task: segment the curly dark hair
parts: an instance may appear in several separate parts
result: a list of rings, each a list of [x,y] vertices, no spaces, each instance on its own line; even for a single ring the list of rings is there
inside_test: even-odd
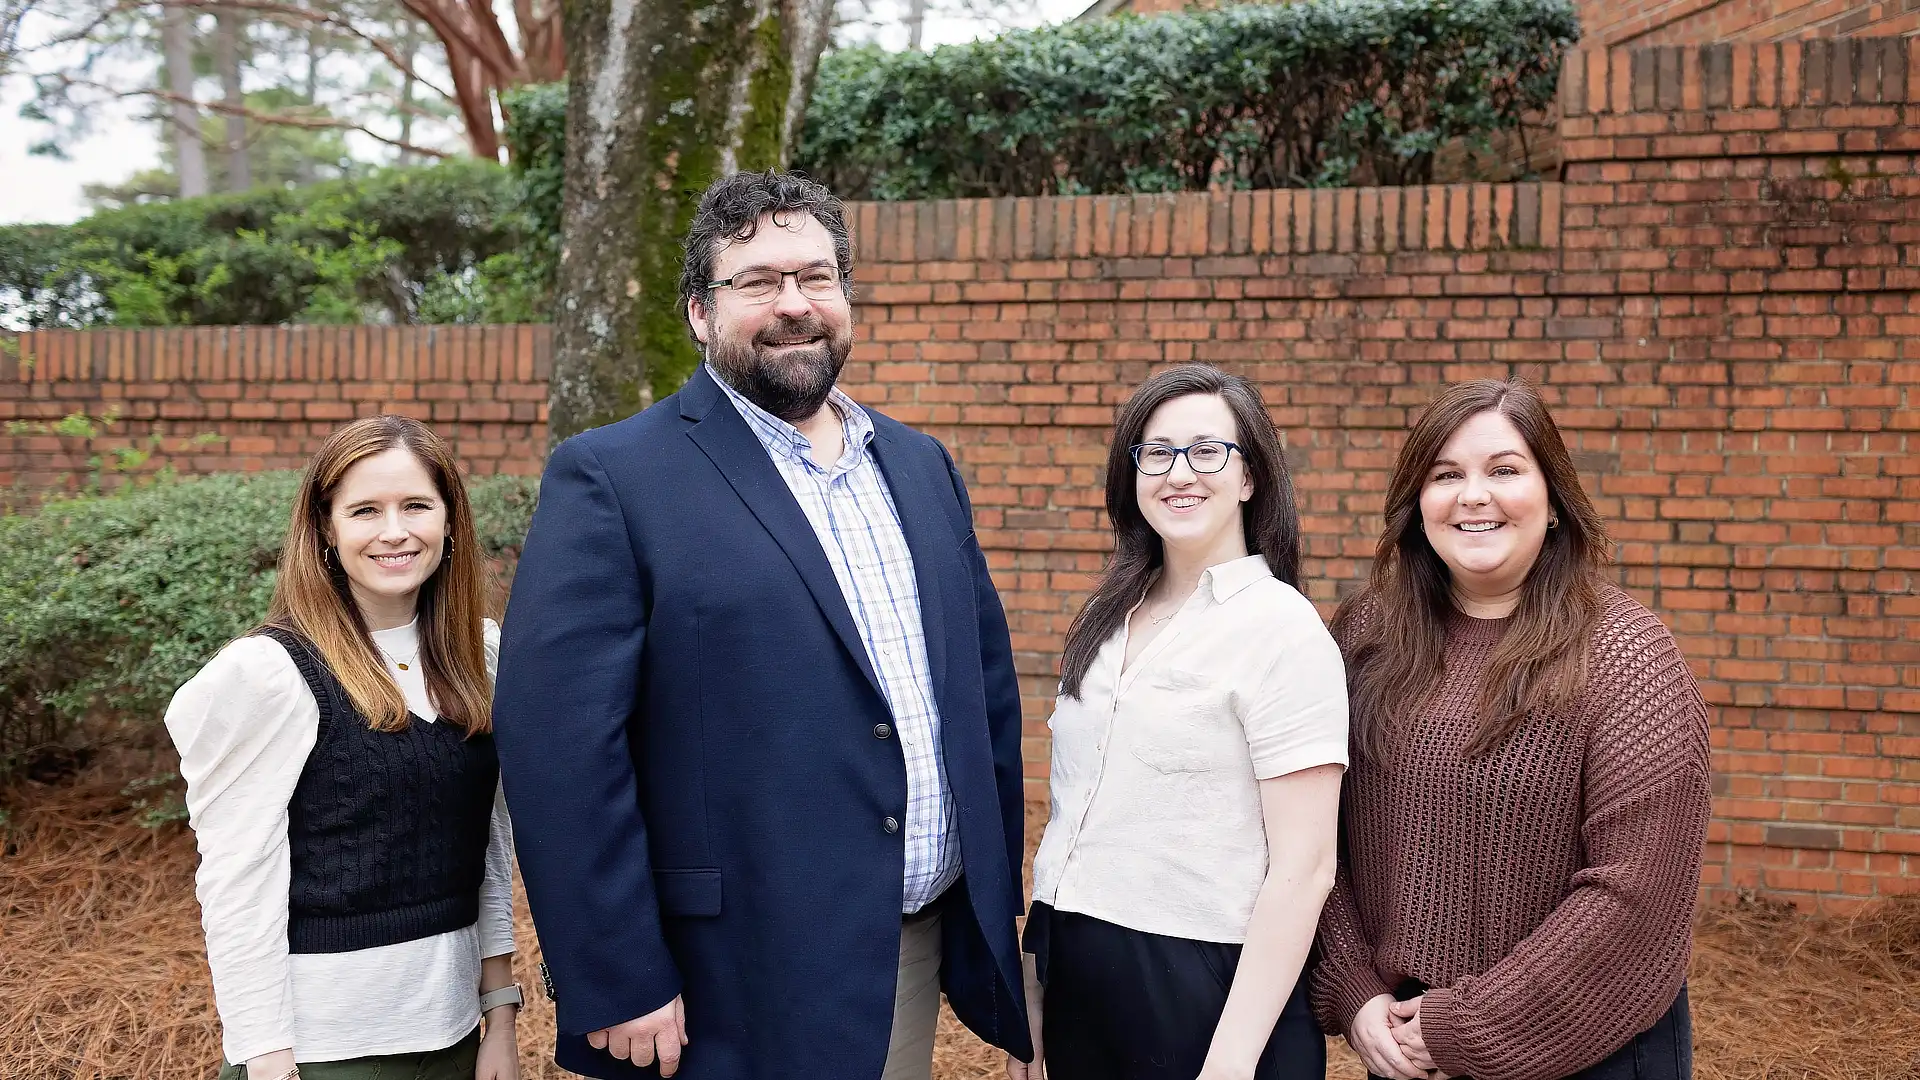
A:
[[[831,235],[844,292],[852,299],[853,279],[852,251],[842,203],[828,188],[800,174],[770,170],[763,172],[741,172],[718,179],[703,194],[684,242],[685,259],[679,285],[679,298],[683,312],[688,302],[698,298],[704,305],[712,302],[708,281],[712,280],[718,241],[739,242],[751,241],[763,216],[800,212],[811,214]]]

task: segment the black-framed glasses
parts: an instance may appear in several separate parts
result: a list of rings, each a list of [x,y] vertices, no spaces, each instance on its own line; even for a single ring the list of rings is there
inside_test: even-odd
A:
[[[730,288],[745,302],[755,304],[771,302],[780,294],[786,277],[793,277],[801,294],[811,299],[821,300],[833,298],[841,294],[841,277],[837,267],[821,265],[786,271],[767,269],[754,269],[741,272],[728,279],[707,282],[709,289]]]
[[[1139,472],[1148,475],[1163,475],[1171,471],[1179,457],[1186,456],[1190,469],[1199,474],[1213,474],[1224,470],[1232,452],[1239,449],[1236,443],[1223,440],[1202,440],[1186,446],[1177,447],[1161,443],[1147,443],[1130,446],[1129,451]]]

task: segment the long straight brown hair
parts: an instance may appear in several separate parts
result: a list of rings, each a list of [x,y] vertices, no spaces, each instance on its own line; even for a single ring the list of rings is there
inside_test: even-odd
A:
[[[1469,381],[1444,388],[1414,426],[1398,456],[1385,500],[1385,526],[1367,585],[1341,605],[1334,622],[1335,635],[1345,643],[1354,745],[1368,759],[1381,762],[1437,688],[1443,676],[1447,617],[1456,611],[1447,567],[1425,536],[1419,499],[1429,472],[1448,440],[1467,421],[1486,412],[1499,412],[1519,431],[1542,472],[1558,526],[1547,530],[1541,551],[1524,583],[1519,604],[1489,664],[1479,702],[1480,726],[1465,753],[1472,758],[1493,750],[1533,713],[1551,714],[1569,704],[1585,686],[1587,641],[1599,608],[1598,588],[1609,547],[1605,526],[1580,484],[1577,471],[1546,405],[1532,386],[1519,379]]]
[[[339,560],[330,556],[327,527],[333,498],[348,471],[359,462],[397,448],[407,449],[429,474],[447,511],[448,547],[436,569],[420,589],[416,610],[423,678],[438,717],[472,735],[490,731],[491,690],[486,673],[483,624],[485,584],[467,491],[447,445],[421,422],[404,416],[380,415],[353,421],[333,433],[306,467],[296,499],[265,624],[297,633],[312,643],[373,730],[396,731],[406,728],[409,714],[404,695],[381,662]]]
[[[1248,552],[1264,556],[1274,576],[1290,586],[1299,587],[1300,529],[1295,497],[1280,438],[1256,385],[1206,364],[1190,363],[1167,368],[1144,381],[1118,410],[1107,461],[1106,506],[1114,537],[1114,550],[1105,573],[1068,629],[1062,661],[1061,694],[1078,698],[1083,680],[1099,651],[1141,599],[1155,571],[1164,561],[1164,545],[1140,509],[1131,446],[1140,442],[1152,413],[1168,400],[1196,394],[1220,396],[1234,416],[1238,450],[1253,482],[1253,494],[1243,507],[1243,531]]]

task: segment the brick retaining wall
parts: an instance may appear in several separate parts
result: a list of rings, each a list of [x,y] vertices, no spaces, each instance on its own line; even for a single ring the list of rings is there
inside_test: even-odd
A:
[[[971,482],[979,527],[1011,614],[1026,696],[1030,778],[1044,783],[1046,714],[1060,638],[1103,555],[1100,473],[1113,406],[1157,364],[1195,358],[1258,379],[1288,440],[1302,501],[1312,595],[1326,609],[1364,573],[1395,448],[1418,410],[1445,381],[1519,373],[1540,380],[1618,543],[1618,578],[1672,625],[1714,705],[1717,803],[1704,884],[1713,893],[1749,886],[1827,909],[1920,887],[1920,266],[1920,51],[1910,39],[1581,53],[1562,82],[1565,183],[855,205],[861,337],[846,378],[854,395],[947,440]],[[126,419],[109,438],[140,440],[162,423],[186,470],[294,465],[338,419],[379,408],[406,410],[441,425],[476,471],[535,471],[541,455],[548,340],[545,328],[222,328],[31,335],[19,342],[31,365],[0,356],[0,419],[118,407]],[[84,460],[55,435],[0,436],[0,484],[47,485]],[[223,445],[185,446],[200,431],[228,435]]]

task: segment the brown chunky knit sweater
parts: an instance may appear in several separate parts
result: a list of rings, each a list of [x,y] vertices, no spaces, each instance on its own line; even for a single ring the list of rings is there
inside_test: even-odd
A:
[[[1325,1029],[1344,1032],[1363,1003],[1411,978],[1430,987],[1421,1008],[1422,1036],[1441,1071],[1478,1080],[1553,1080],[1603,1060],[1655,1022],[1673,1002],[1684,979],[1710,802],[1707,713],[1694,680],[1673,638],[1654,615],[1622,591],[1606,585],[1592,641],[1585,696],[1561,718],[1532,718],[1492,753],[1468,762],[1461,754],[1478,726],[1474,707],[1488,661],[1508,622],[1455,616],[1449,623],[1444,683],[1415,728],[1384,767],[1356,758],[1343,791],[1343,859],[1321,923],[1312,1001]]]

